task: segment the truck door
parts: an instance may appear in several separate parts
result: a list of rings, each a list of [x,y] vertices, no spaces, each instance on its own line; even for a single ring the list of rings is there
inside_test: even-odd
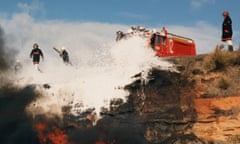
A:
[[[158,55],[161,56],[165,56],[167,51],[166,50],[167,40],[166,42],[166,37],[164,37],[160,35],[156,35],[155,44],[155,50],[156,50]]]

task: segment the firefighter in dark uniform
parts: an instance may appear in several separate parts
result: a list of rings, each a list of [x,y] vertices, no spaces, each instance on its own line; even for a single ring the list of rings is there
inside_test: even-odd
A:
[[[64,63],[67,64],[71,64],[69,60],[69,55],[65,47],[62,47],[61,50],[60,57],[62,57]]]
[[[117,31],[116,34],[117,35],[116,40],[117,41],[121,40],[124,36],[124,33],[121,31]]]
[[[154,49],[155,49],[155,45],[156,33],[153,33],[151,36],[150,40],[151,48]]]
[[[38,67],[40,59],[41,56],[43,60],[44,58],[43,54],[41,50],[40,48],[39,50],[39,47],[37,43],[34,43],[33,48],[30,54],[30,58],[34,59],[33,60],[33,64],[35,65],[36,69],[40,71],[39,67]]]
[[[233,51],[233,47],[232,36],[233,32],[232,31],[232,21],[230,17],[228,12],[226,11],[224,11],[223,14],[224,20],[222,24],[222,41],[227,43],[228,45],[228,49],[229,51]]]

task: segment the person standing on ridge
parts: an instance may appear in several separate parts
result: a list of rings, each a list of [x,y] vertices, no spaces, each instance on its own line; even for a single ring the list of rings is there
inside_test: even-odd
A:
[[[40,71],[38,64],[39,66],[40,56],[41,56],[43,60],[44,58],[43,53],[42,52],[40,48],[39,50],[39,45],[36,43],[34,43],[33,48],[30,54],[30,58],[34,59],[33,60],[33,63],[37,70],[41,72],[41,69]]]
[[[224,11],[222,15],[223,15],[224,19],[222,25],[222,41],[227,43],[228,47],[228,51],[233,51],[233,47],[232,36],[233,33],[232,28],[232,21],[228,11]]]

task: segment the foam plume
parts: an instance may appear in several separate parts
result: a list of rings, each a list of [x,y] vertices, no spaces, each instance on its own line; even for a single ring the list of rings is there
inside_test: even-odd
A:
[[[42,84],[47,83],[51,85],[51,88],[47,90],[43,89],[40,89],[45,96],[34,103],[34,107],[29,106],[29,110],[35,113],[44,113],[48,112],[61,114],[61,108],[65,105],[71,105],[73,106],[77,104],[81,106],[74,112],[81,112],[89,108],[94,108],[97,113],[100,112],[102,107],[108,108],[111,99],[116,98],[120,98],[125,99],[128,93],[120,88],[134,81],[131,77],[140,72],[147,72],[154,66],[161,66],[166,69],[172,65],[167,62],[164,62],[154,55],[154,52],[149,48],[147,46],[146,40],[139,37],[135,37],[116,43],[112,43],[110,47],[106,48],[94,58],[97,63],[93,65],[87,66],[68,66],[61,64],[57,66],[50,64],[44,66],[45,71],[44,73],[40,73],[31,68],[26,68],[24,73],[21,76],[25,78],[19,83],[35,83]],[[40,112],[35,109],[40,109],[38,107],[42,107]]]

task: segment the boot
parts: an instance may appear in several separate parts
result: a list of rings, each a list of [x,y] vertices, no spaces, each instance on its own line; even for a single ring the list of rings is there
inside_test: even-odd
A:
[[[233,46],[231,45],[228,46],[228,51],[232,52],[233,50]]]

